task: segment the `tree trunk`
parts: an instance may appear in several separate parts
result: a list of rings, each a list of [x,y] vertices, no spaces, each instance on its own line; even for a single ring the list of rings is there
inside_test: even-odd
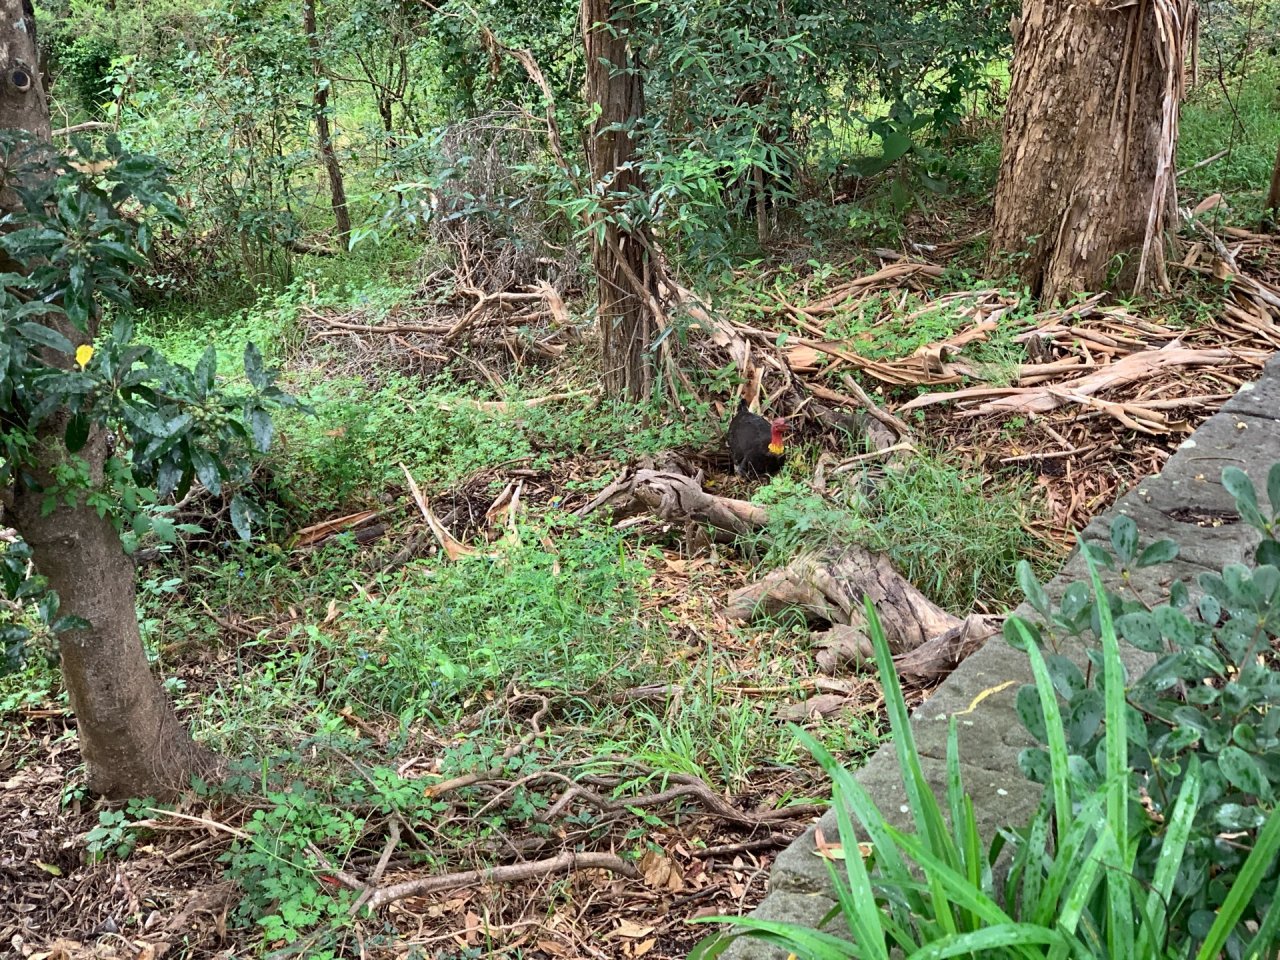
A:
[[[64,632],[59,638],[62,673],[78,728],[80,747],[91,791],[114,799],[135,796],[169,797],[188,785],[192,776],[209,774],[217,763],[212,753],[192,741],[150,669],[140,637],[135,604],[134,569],[111,522],[83,504],[73,508],[61,506],[45,517],[41,508],[43,493],[19,485],[14,493],[13,526],[31,548],[37,568],[61,599],[60,613],[78,616],[91,623],[89,629]],[[99,480],[105,455],[105,436],[99,432],[81,452]],[[44,462],[66,454],[61,445],[61,422],[55,424],[54,436],[41,436]],[[36,478],[50,476],[41,469]]]
[[[636,165],[631,131],[644,112],[643,80],[634,68],[627,37],[630,22],[614,9],[626,9],[610,0],[582,0],[581,15],[586,57],[587,102],[600,108],[587,137],[587,150],[594,191],[604,199],[603,228],[593,234],[592,260],[597,279],[598,311],[605,387],[612,393],[637,399],[650,395],[653,384],[652,346],[659,332],[653,306],[657,303],[658,286],[650,256],[653,249],[648,223],[628,217],[622,208],[631,195],[645,193],[644,182]]]
[[[351,232],[351,225],[342,171],[333,144],[328,116],[329,86],[324,73],[316,22],[316,0],[303,0],[303,25],[311,58],[313,75],[315,79],[314,96],[315,117],[318,151],[329,181],[332,208],[340,241],[345,246]]]
[[[993,225],[989,269],[1000,273],[1011,269],[1047,302],[1081,291],[1116,286],[1137,292],[1164,279],[1165,231],[1177,221],[1173,171],[1184,64],[1196,16],[1195,0],[1177,0],[1165,6],[1144,0],[1127,6],[1067,0],[1025,0],[1012,72]]]
[[[172,795],[195,775],[213,767],[213,755],[192,742],[152,674],[140,638],[134,601],[134,571],[110,522],[82,503],[70,508],[63,502],[46,515],[42,508],[44,497],[38,487],[50,483],[55,468],[67,457],[62,439],[66,418],[53,415],[39,431],[33,462],[27,465],[28,482],[16,483],[12,514],[13,526],[32,549],[36,567],[61,599],[60,613],[84,618],[92,625],[87,629],[62,633],[59,638],[63,675],[76,721],[90,789],[111,797]],[[35,25],[29,0],[0,0],[0,59],[4,80],[0,85],[0,130],[24,129],[43,142],[51,137],[48,105],[36,73]],[[105,435],[97,430],[79,454],[88,463],[92,482],[100,482],[106,454]],[[92,339],[62,319],[57,328],[77,345]],[[17,200],[10,192],[0,197],[0,206],[11,209]],[[71,363],[63,354],[49,353],[49,362]]]

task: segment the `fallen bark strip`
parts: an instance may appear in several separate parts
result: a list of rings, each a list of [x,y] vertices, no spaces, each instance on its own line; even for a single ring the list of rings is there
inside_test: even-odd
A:
[[[964,416],[994,413],[1024,414],[1049,412],[1083,397],[1144,380],[1165,369],[1229,365],[1241,362],[1259,364],[1267,359],[1264,351],[1244,349],[1194,349],[1171,345],[1158,349],[1129,354],[1081,378],[1058,383],[1055,387],[1002,389],[976,388],[946,393],[925,394],[912,400],[898,409],[899,413],[938,403],[997,397],[964,412]]]

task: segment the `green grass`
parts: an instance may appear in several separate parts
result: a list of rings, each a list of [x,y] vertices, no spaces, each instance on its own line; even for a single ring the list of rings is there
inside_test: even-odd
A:
[[[852,494],[844,504],[818,498],[806,484],[784,475],[774,479],[755,499],[770,506],[770,548],[763,561],[766,566],[786,564],[801,548],[820,549],[851,541],[888,554],[902,575],[939,605],[963,616],[979,605],[996,609],[1017,603],[1015,568],[1018,560],[1037,555],[1037,540],[1024,526],[1030,519],[1028,504],[1035,502],[1024,485],[984,478],[971,462],[921,452],[902,468],[877,475],[871,491]]]
[[[1180,200],[1192,206],[1212,193],[1221,192],[1232,209],[1227,221],[1257,224],[1280,142],[1280,63],[1259,53],[1254,57],[1254,67],[1246,78],[1227,78],[1225,82],[1235,102],[1235,112],[1230,109],[1209,70],[1203,72],[1200,89],[1193,91],[1181,113],[1178,167],[1187,168],[1226,149],[1229,155],[1180,178]]]

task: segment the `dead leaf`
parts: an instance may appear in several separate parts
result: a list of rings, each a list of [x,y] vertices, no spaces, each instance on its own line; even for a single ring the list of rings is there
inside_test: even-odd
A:
[[[778,710],[778,718],[790,721],[799,721],[830,716],[840,711],[851,699],[846,695],[824,693],[810,698],[800,703],[781,706]]]
[[[675,862],[659,853],[649,850],[641,859],[638,866],[647,883],[654,888],[674,892],[678,892],[684,888],[684,880],[682,872]]]
[[[656,944],[656,938],[650,938],[635,945],[631,955],[638,958],[650,952]]]
[[[1222,193],[1214,193],[1202,200],[1192,211],[1194,217],[1212,210],[1224,202]]]
[[[618,937],[630,939],[637,939],[648,936],[656,927],[652,925],[642,925],[624,918],[619,920],[616,928],[607,935],[611,937]]]
[[[540,940],[536,942],[537,948],[543,952],[553,956],[564,957],[569,955],[568,949],[556,941],[548,940]]]

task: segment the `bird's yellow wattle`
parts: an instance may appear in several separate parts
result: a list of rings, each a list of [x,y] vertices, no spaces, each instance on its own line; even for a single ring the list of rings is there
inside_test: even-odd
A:
[[[782,454],[784,449],[782,443],[770,443],[768,446],[768,450],[772,453],[776,455]]]

